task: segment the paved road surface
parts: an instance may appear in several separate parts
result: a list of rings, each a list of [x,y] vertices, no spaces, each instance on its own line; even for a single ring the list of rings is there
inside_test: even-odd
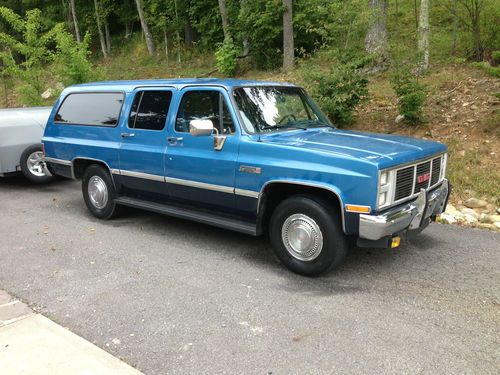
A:
[[[419,237],[396,250],[354,250],[341,268],[321,278],[309,279],[290,273],[277,262],[265,240],[158,215],[132,210],[117,220],[102,222],[91,217],[84,206],[78,182],[63,181],[44,187],[31,186],[19,178],[0,180],[0,287],[19,297],[47,316],[148,374],[183,373],[317,374],[322,373],[361,374],[443,373],[496,374],[500,373],[500,233],[434,224]]]

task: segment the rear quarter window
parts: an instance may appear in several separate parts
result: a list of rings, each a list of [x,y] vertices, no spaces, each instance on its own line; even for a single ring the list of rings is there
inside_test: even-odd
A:
[[[55,116],[54,122],[59,123],[81,125],[102,126],[115,127],[118,123],[119,118],[125,94],[117,92],[109,93],[76,93],[70,94],[64,99]]]

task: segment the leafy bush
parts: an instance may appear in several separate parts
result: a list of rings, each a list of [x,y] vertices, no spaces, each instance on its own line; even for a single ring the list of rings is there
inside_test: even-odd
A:
[[[95,70],[88,59],[89,55],[90,34],[86,35],[82,43],[76,43],[72,35],[66,31],[64,24],[57,24],[49,30],[43,26],[43,13],[38,9],[28,10],[23,18],[10,9],[0,6],[0,20],[4,21],[6,25],[16,32],[12,36],[0,31],[0,46],[3,50],[0,54],[0,74],[4,79],[17,78],[21,81],[17,88],[22,104],[31,105],[39,105],[45,103],[41,96],[42,92],[46,90],[53,67],[58,77],[66,84],[70,84],[86,82],[95,76]]]
[[[333,67],[327,72],[316,70],[304,72],[304,78],[312,95],[322,109],[334,124],[341,126],[348,124],[352,122],[352,114],[357,105],[368,96],[368,91],[367,87],[368,81],[361,69],[365,62],[356,61],[344,64],[337,64],[333,63]]]
[[[496,78],[500,78],[500,66],[496,66],[496,67],[489,65],[491,64],[485,61],[481,61],[483,62],[476,62],[472,63],[473,66],[480,69],[484,71],[491,76]]]
[[[55,34],[56,45],[55,64],[57,73],[61,81],[66,85],[88,82],[94,79],[98,76],[92,64],[88,58],[90,53],[89,49],[90,39],[90,35],[88,32],[81,43],[76,43],[72,35],[65,31],[63,24],[56,25],[57,32]]]
[[[399,114],[404,116],[406,122],[415,125],[422,122],[422,108],[425,102],[427,94],[425,85],[418,82],[418,77],[412,73],[409,69],[401,69],[394,74],[391,80],[392,86],[398,98],[398,106]]]
[[[41,23],[42,17],[42,13],[39,9],[35,9],[27,11],[24,19],[8,8],[4,7],[0,7],[0,18],[11,28],[16,32],[15,35],[20,39],[16,39],[12,36],[0,31],[0,38],[4,51],[2,58],[3,62],[15,62],[9,65],[10,75],[21,79],[22,83],[17,89],[24,104],[31,105],[38,105],[42,102],[40,95],[44,89],[46,81],[46,70],[45,66],[51,61],[51,55],[47,47],[47,43],[50,38],[50,34],[43,32]]]
[[[232,41],[226,41],[221,44],[215,53],[216,62],[216,66],[219,72],[227,76],[234,76],[236,72],[237,66],[237,59],[239,51],[238,50]]]
[[[500,65],[500,51],[493,51],[491,56],[491,60],[490,64],[493,66],[497,66]]]

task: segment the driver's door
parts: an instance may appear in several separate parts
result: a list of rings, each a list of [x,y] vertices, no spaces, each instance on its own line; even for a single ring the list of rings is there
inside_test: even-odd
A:
[[[171,199],[177,202],[232,213],[235,205],[234,194],[235,170],[240,132],[235,119],[226,90],[216,87],[190,87],[182,90],[179,94],[180,98],[178,102],[176,119],[169,130],[165,160],[166,179]],[[211,120],[217,133],[226,137],[222,150],[215,150],[213,135],[204,135],[196,136],[189,133],[189,124],[191,120],[207,120]]]

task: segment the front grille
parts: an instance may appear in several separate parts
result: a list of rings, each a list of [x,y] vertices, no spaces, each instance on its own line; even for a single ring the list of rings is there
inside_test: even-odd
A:
[[[431,181],[430,185],[432,186],[438,182],[440,177],[441,169],[441,157],[439,157],[432,160],[432,174]]]
[[[431,161],[428,161],[417,165],[417,175],[415,184],[414,193],[418,193],[422,188],[425,189],[429,186],[430,176]],[[417,180],[421,177],[425,177],[421,181]]]
[[[396,183],[394,193],[394,202],[396,202],[409,197],[419,192],[421,188],[426,189],[438,183],[441,175],[441,166],[442,156],[441,156],[431,159],[424,161],[420,163],[399,169],[396,173]]]
[[[414,165],[397,171],[396,183],[395,194],[395,201],[399,200],[411,195],[413,190],[414,172]]]

